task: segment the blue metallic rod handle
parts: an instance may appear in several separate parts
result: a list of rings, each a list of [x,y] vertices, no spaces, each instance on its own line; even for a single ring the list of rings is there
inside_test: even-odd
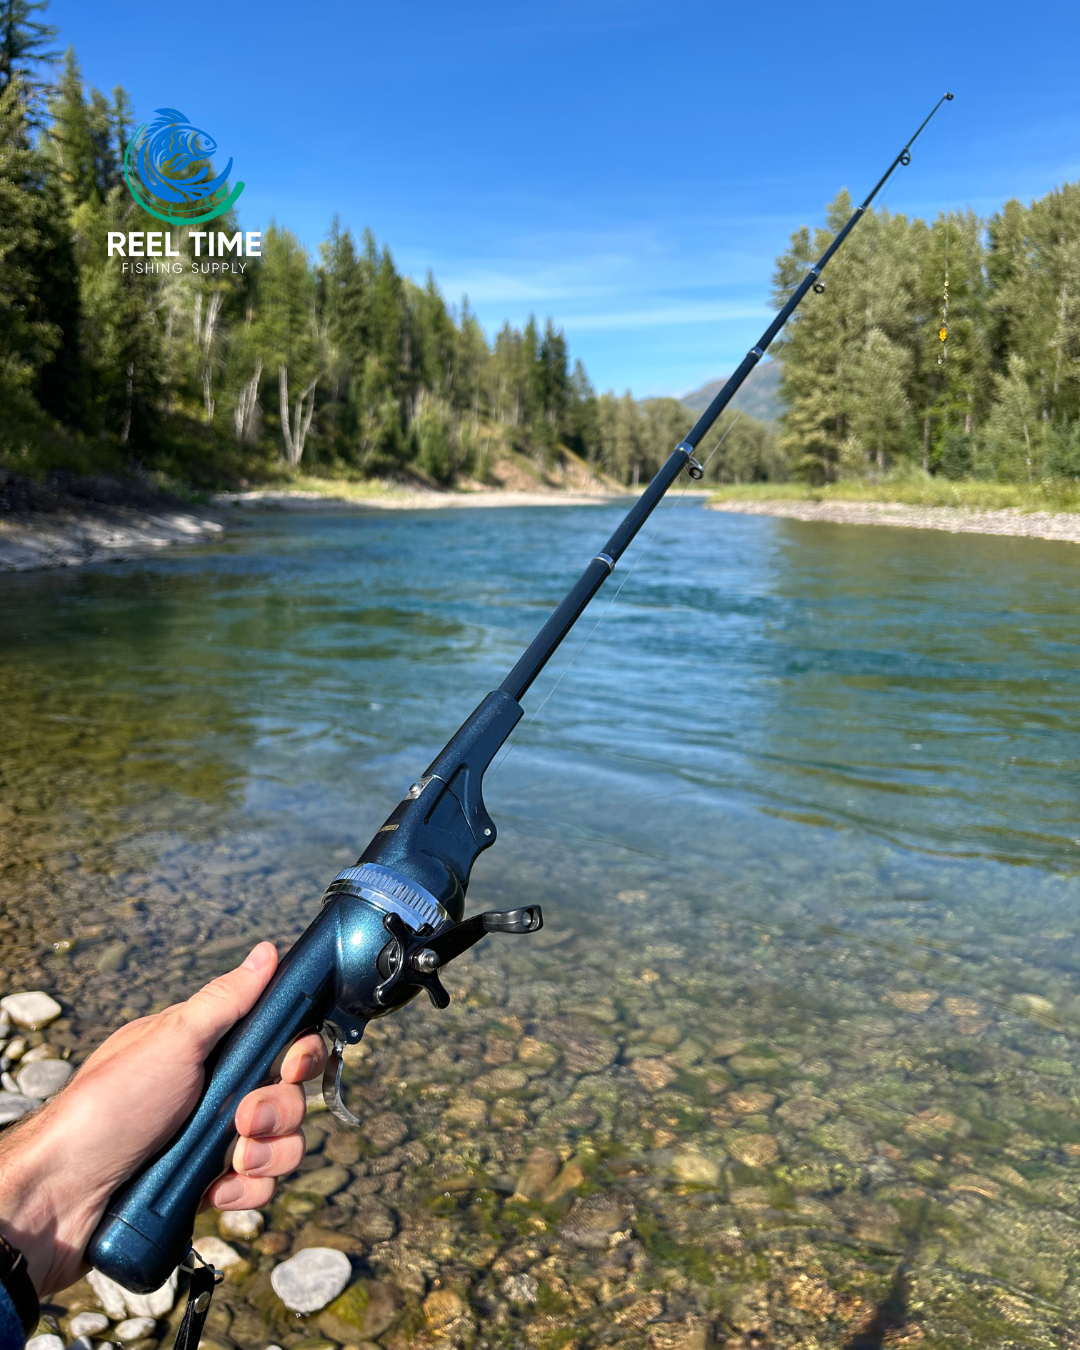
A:
[[[86,1252],[88,1262],[133,1292],[147,1293],[161,1286],[184,1257],[190,1245],[195,1216],[205,1190],[226,1167],[236,1136],[234,1117],[241,1098],[270,1079],[283,1053],[298,1036],[320,1026],[335,1004],[343,907],[351,902],[343,900],[327,906],[284,959],[254,1009],[234,1027],[216,1051],[202,1097],[190,1118],[158,1157],[137,1178],[113,1196]]]

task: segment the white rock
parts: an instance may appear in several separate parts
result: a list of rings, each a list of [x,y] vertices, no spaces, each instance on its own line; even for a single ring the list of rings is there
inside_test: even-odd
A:
[[[74,1074],[74,1068],[68,1061],[50,1059],[33,1062],[20,1069],[16,1081],[20,1091],[25,1095],[43,1100],[52,1096],[62,1088]]]
[[[135,1341],[149,1336],[154,1332],[156,1325],[156,1319],[151,1317],[134,1317],[120,1322],[114,1329],[113,1334],[121,1342]]]
[[[92,1269],[87,1276],[88,1281],[101,1303],[108,1317],[113,1320],[121,1320],[129,1316],[125,1299],[126,1291],[116,1282],[99,1271]]]
[[[272,1287],[284,1304],[292,1311],[303,1314],[315,1312],[327,1306],[345,1289],[351,1277],[351,1263],[346,1253],[330,1248],[311,1247],[303,1250],[293,1257],[275,1267],[271,1274]]]
[[[55,999],[41,991],[13,993],[0,1000],[0,1008],[8,1014],[13,1022],[30,1030],[36,1030],[47,1025],[61,1015],[62,1007]]]
[[[26,1350],[64,1350],[64,1342],[60,1336],[53,1334],[42,1334],[29,1338],[26,1342]]]
[[[177,1274],[175,1270],[166,1283],[158,1289],[146,1295],[133,1294],[99,1271],[90,1270],[87,1279],[108,1315],[114,1321],[139,1317],[162,1318],[171,1311],[175,1301]]]
[[[203,1260],[208,1262],[218,1269],[223,1270],[241,1260],[239,1254],[227,1243],[215,1236],[206,1236],[196,1239],[192,1244],[195,1250]]]
[[[16,1079],[9,1073],[5,1071],[0,1074],[0,1084],[5,1092],[20,1096]]]
[[[219,1216],[219,1228],[223,1236],[243,1241],[250,1241],[259,1236],[264,1227],[264,1216],[257,1210],[250,1210],[223,1211]]]
[[[0,1126],[8,1124],[40,1106],[40,1100],[14,1092],[2,1091],[0,1095]]]
[[[173,1271],[168,1281],[156,1290],[146,1295],[139,1295],[123,1290],[124,1299],[131,1317],[148,1317],[158,1319],[166,1316],[172,1309],[175,1303],[177,1282],[177,1272]]]
[[[537,1301],[539,1289],[537,1280],[531,1275],[521,1273],[509,1277],[502,1283],[501,1290],[505,1297],[512,1302],[522,1304],[531,1304]]]
[[[74,1337],[92,1337],[106,1330],[109,1324],[109,1319],[102,1313],[88,1311],[75,1314],[70,1320],[69,1325],[70,1334]]]

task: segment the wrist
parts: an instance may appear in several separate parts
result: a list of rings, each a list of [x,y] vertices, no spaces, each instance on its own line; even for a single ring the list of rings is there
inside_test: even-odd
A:
[[[65,1163],[70,1154],[70,1139],[64,1148],[51,1106],[47,1106],[22,1125],[11,1131],[0,1146],[0,1237],[24,1256],[29,1276],[37,1292],[43,1296],[71,1281],[57,1278],[64,1269],[70,1270],[72,1258],[81,1260],[85,1231],[99,1203],[83,1179],[65,1175]]]

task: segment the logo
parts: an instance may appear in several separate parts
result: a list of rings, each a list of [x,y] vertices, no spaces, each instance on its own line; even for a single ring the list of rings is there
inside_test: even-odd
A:
[[[124,175],[133,197],[144,210],[159,219],[179,225],[195,225],[211,220],[227,211],[238,199],[246,184],[239,181],[230,193],[227,180],[233,164],[232,157],[221,174],[214,175],[210,157],[218,148],[215,139],[195,126],[176,108],[157,109],[154,121],[139,125],[129,142],[124,155]]]

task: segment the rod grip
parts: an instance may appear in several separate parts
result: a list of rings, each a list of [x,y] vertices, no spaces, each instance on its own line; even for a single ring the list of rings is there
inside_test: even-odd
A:
[[[327,906],[287,955],[254,1008],[233,1028],[208,1061],[209,1075],[198,1105],[170,1143],[144,1170],[113,1195],[86,1251],[87,1262],[133,1292],[148,1293],[162,1285],[187,1253],[198,1208],[206,1188],[226,1167],[236,1135],[233,1117],[243,1096],[270,1080],[280,1056],[298,1036],[319,1026],[333,1005],[337,973],[337,929],[335,906]]]

